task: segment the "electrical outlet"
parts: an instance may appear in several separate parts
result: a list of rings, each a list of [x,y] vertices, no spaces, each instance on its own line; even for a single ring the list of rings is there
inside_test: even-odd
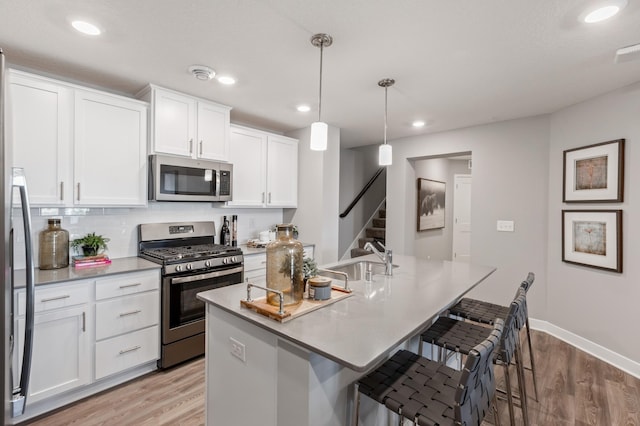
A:
[[[498,220],[497,223],[497,231],[504,232],[514,232],[514,221],[504,220]]]
[[[230,350],[231,354],[239,359],[243,362],[246,362],[245,351],[245,345],[242,343],[231,337],[230,338]]]

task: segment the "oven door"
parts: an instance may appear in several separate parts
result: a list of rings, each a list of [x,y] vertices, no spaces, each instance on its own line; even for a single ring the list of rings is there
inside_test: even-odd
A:
[[[168,276],[163,278],[162,311],[162,335],[163,345],[205,332],[205,304],[196,297],[197,293],[243,282],[243,266],[236,265],[229,268],[187,275],[175,276]]]

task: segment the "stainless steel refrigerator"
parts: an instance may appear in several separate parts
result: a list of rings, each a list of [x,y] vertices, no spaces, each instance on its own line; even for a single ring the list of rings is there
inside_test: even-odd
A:
[[[26,407],[31,364],[34,312],[34,271],[32,255],[31,230],[31,221],[26,180],[23,169],[12,167],[10,133],[7,129],[6,98],[8,86],[5,76],[5,57],[0,47],[0,191],[2,198],[2,227],[0,232],[3,243],[3,249],[0,258],[0,266],[2,271],[2,303],[0,303],[0,317],[4,319],[0,332],[4,348],[0,351],[2,391],[2,398],[4,403],[3,424],[10,424],[18,422]],[[13,262],[14,256],[14,232],[24,232],[26,268],[26,326],[22,359],[16,365],[14,361],[14,351],[21,352],[13,346],[14,338],[13,294],[14,280]],[[12,217],[13,211],[21,215],[22,229],[14,229]],[[20,200],[18,205],[11,205],[14,199]],[[20,370],[13,374],[13,369]]]

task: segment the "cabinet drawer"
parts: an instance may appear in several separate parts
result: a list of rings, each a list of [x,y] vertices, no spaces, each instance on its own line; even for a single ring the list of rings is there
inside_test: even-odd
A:
[[[260,269],[266,269],[266,253],[264,254],[260,254],[244,255],[244,265],[245,273],[249,271]]]
[[[95,345],[96,360],[95,365],[95,378],[98,379],[159,358],[159,330],[157,325],[149,328],[99,342]]]
[[[160,280],[159,270],[154,270],[150,271],[146,271],[116,275],[112,277],[96,280],[96,300],[100,300],[115,297],[138,293],[158,289]]]
[[[96,303],[96,340],[101,340],[110,337],[159,324],[159,315],[160,303],[158,290],[150,292],[132,295],[100,302]]]
[[[56,309],[64,308],[89,302],[89,289],[90,281],[83,281],[79,283],[71,285],[67,284],[60,286],[51,287],[49,286],[36,288],[34,302],[35,312],[44,312]],[[26,314],[26,290],[19,290],[17,293],[18,315],[21,316]]]

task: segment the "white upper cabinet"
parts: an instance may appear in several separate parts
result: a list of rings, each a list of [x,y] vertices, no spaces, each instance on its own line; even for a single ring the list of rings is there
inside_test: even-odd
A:
[[[147,162],[146,150],[147,130],[147,105],[139,101],[116,97],[104,94],[77,90],[75,96],[75,141],[74,158],[75,194],[74,203],[86,206],[95,205],[124,206],[145,206],[147,198],[146,178]]]
[[[150,102],[151,106],[152,129],[150,151],[154,153],[161,153],[194,158],[223,161],[229,161],[229,141],[230,107],[151,85],[139,95],[144,99]]]
[[[129,207],[146,206],[147,128],[147,106],[144,102],[90,89],[18,71],[12,69],[9,73],[10,91],[7,101],[11,144],[13,152],[13,165],[25,169],[32,205],[69,207],[82,206],[116,206]]]
[[[70,197],[72,182],[70,155],[72,131],[73,93],[70,88],[10,71],[9,76],[9,95],[7,105],[9,140],[13,153],[13,166],[24,168],[28,183],[30,201],[34,205],[64,205]]]
[[[233,201],[226,203],[230,206],[241,207],[258,207],[291,208],[297,208],[298,167],[298,140],[257,130],[233,125],[231,129],[231,139],[229,160],[234,166],[234,176]]]

